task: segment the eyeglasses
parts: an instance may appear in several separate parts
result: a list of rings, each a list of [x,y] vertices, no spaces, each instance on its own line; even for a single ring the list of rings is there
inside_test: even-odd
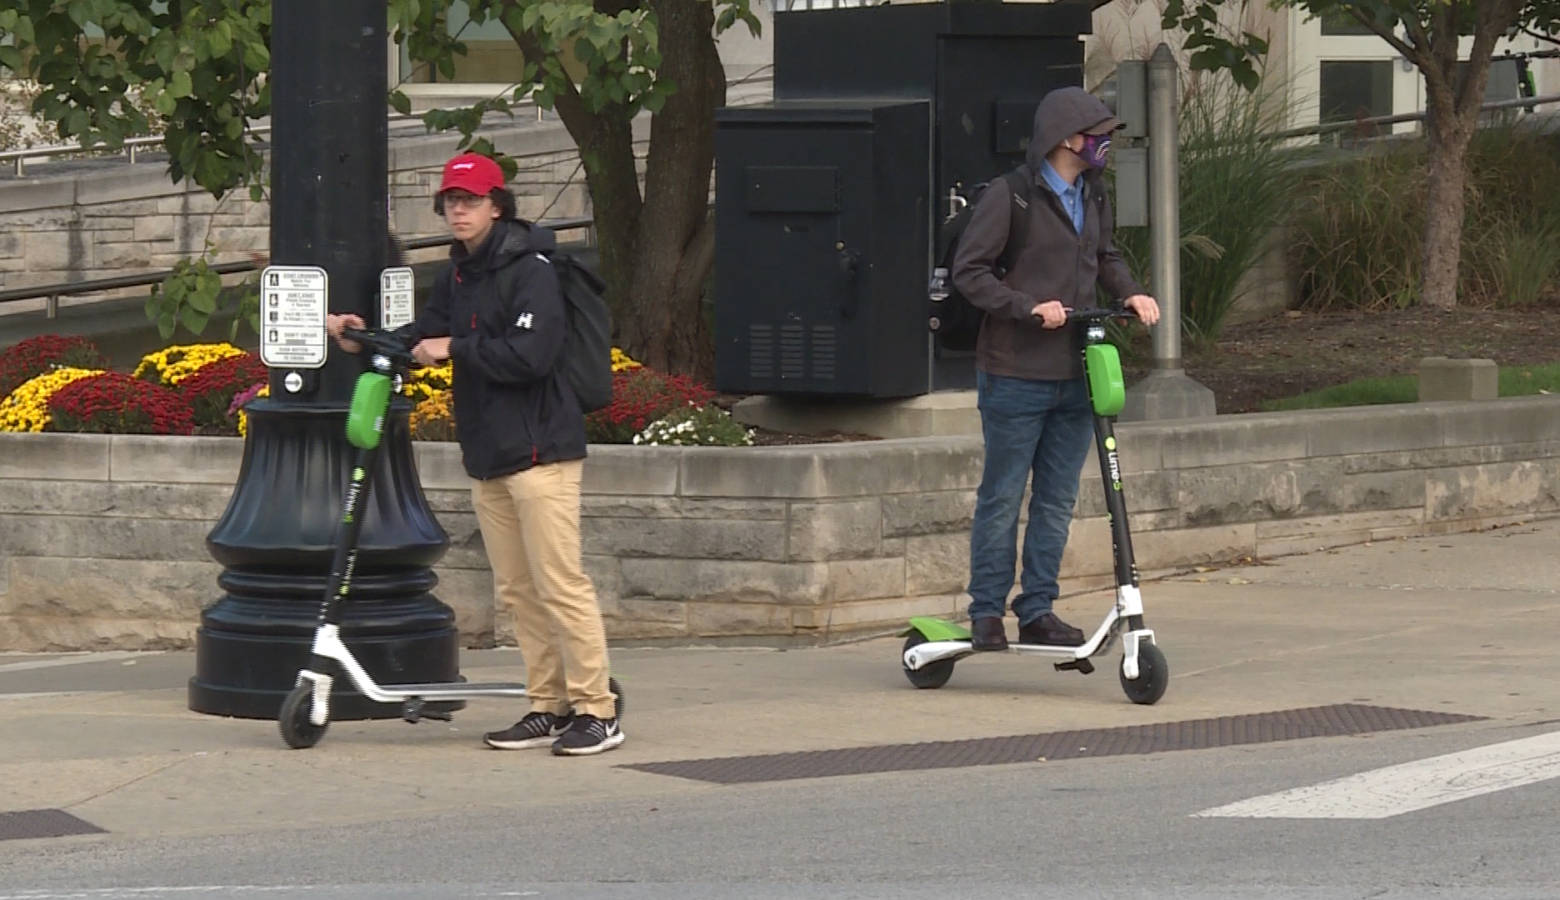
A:
[[[481,208],[490,198],[485,195],[446,193],[443,199],[445,205],[460,209],[473,210]]]

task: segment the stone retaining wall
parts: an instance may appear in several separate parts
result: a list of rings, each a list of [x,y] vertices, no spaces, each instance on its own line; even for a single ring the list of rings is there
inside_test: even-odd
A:
[[[982,455],[978,437],[949,437],[764,448],[678,448],[594,447],[586,469],[585,550],[614,639],[813,641],[892,626],[912,614],[957,614],[963,606],[969,523]],[[1466,530],[1560,512],[1560,397],[1234,416],[1119,427],[1135,546],[1145,575],[1245,556],[1273,556],[1368,540]],[[206,554],[203,540],[229,499],[242,452],[238,438],[0,434],[0,650],[61,650],[190,646],[201,606],[216,600],[218,567]],[[437,594],[456,609],[468,645],[506,641],[507,625],[493,622],[489,573],[454,445],[417,444],[419,469],[430,503],[451,537]],[[1109,583],[1110,547],[1096,467],[1091,459],[1064,564],[1064,587],[1073,590]]]

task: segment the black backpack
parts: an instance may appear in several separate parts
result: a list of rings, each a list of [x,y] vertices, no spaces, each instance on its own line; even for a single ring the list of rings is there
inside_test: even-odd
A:
[[[957,291],[952,281],[952,268],[959,240],[968,224],[977,203],[987,189],[995,185],[1004,185],[1011,195],[1013,204],[1008,239],[994,266],[999,279],[1006,275],[1012,259],[1026,243],[1029,220],[1028,207],[1032,181],[1027,167],[1019,167],[991,181],[975,185],[970,192],[967,203],[956,216],[944,223],[939,230],[938,244],[941,249],[936,265],[944,271],[943,279],[947,295],[942,299],[929,298],[928,326],[945,349],[964,351],[973,349],[985,313]]]
[[[609,308],[602,295],[606,285],[595,272],[566,252],[556,251],[546,255],[554,266],[565,302],[567,317],[567,338],[558,363],[565,380],[573,391],[583,412],[590,413],[611,403],[613,382],[611,363],[611,317]]]

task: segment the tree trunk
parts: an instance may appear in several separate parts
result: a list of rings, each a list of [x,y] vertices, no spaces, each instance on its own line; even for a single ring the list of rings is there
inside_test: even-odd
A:
[[[639,221],[630,280],[631,313],[619,335],[628,353],[655,369],[707,377],[713,372],[712,335],[701,303],[705,283],[713,264],[713,225],[709,212],[709,192],[714,160],[714,110],[725,103],[725,74],[715,46],[713,5],[706,0],[651,0],[659,21],[660,49],[663,61],[659,74],[678,87],[652,119],[650,148],[646,164],[644,209]]]
[[[1422,302],[1436,308],[1449,309],[1457,306],[1461,239],[1466,206],[1466,156],[1473,129],[1460,127],[1459,116],[1451,115],[1449,122],[1434,111],[1438,104],[1431,102],[1432,110],[1427,124],[1429,141],[1425,203],[1426,209],[1423,238]]]

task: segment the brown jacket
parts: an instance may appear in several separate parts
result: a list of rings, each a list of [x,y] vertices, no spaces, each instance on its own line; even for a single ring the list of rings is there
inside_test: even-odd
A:
[[[1026,168],[1033,186],[1026,200],[1029,219],[1027,246],[1013,255],[1010,270],[999,280],[993,268],[1005,247],[1016,205],[1004,182],[995,180],[979,199],[960,239],[951,274],[955,288],[973,304],[986,312],[976,344],[976,366],[983,371],[996,375],[1052,380],[1082,377],[1079,347],[1073,328],[1045,329],[1031,312],[1036,304],[1055,299],[1072,308],[1095,306],[1096,281],[1118,300],[1142,292],[1113,243],[1113,215],[1103,185],[1097,177],[1086,175],[1083,195],[1084,217],[1081,233],[1075,230],[1060,199],[1038,174],[1044,155],[1064,138],[1097,124],[1087,106],[1063,105],[1058,109],[1043,102],[1038,110]]]

